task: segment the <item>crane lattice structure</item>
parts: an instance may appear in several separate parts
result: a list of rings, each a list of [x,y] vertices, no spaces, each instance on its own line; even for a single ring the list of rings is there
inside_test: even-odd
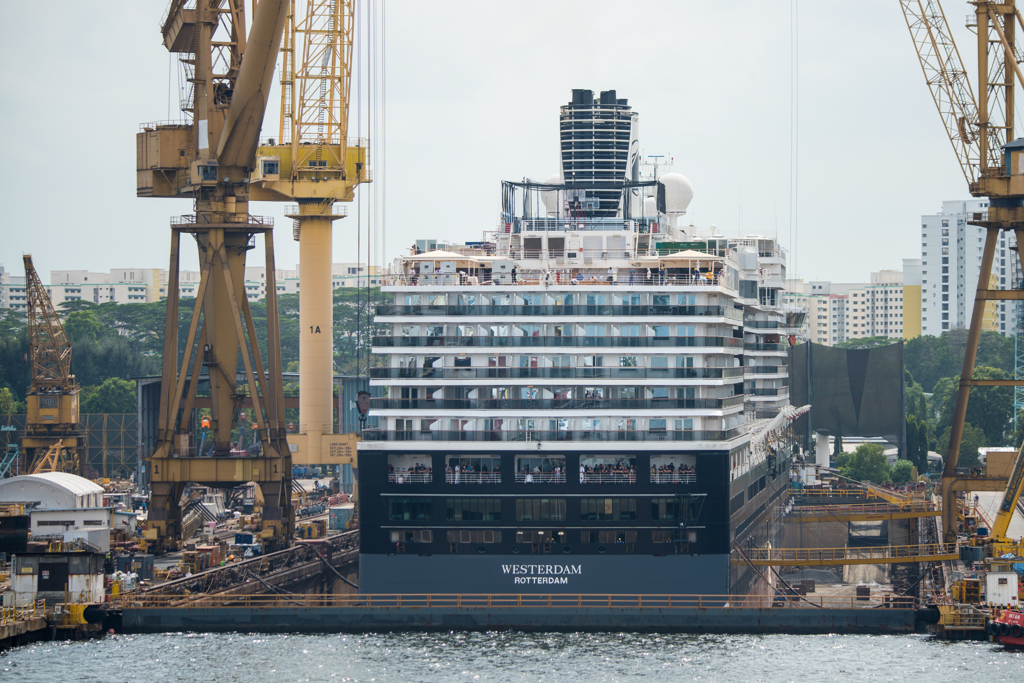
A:
[[[337,202],[352,202],[358,185],[371,181],[367,140],[347,140],[355,14],[355,0],[300,0],[305,12],[297,16],[295,0],[290,1],[282,48],[280,122],[279,137],[260,147],[252,187],[253,199],[296,202],[286,208],[286,215],[293,220],[293,238],[299,242],[300,295],[300,410],[299,433],[290,437],[294,446],[293,463],[306,465],[357,464],[350,459],[331,456],[343,452],[341,435],[334,435],[333,388],[333,303],[332,256],[333,222],[347,215],[347,210]]]
[[[82,429],[79,423],[79,387],[71,370],[72,345],[41,281],[34,267],[31,255],[25,255],[23,259],[25,268],[27,313],[29,340],[30,384],[26,394],[27,410],[26,430],[21,442],[21,452],[26,455],[28,473],[68,471],[83,475],[84,460],[81,456]]]
[[[261,536],[268,549],[288,545],[294,533],[294,514],[291,504],[291,458],[285,434],[272,220],[250,214],[251,186],[261,128],[290,3],[286,0],[262,0],[254,6],[250,27],[244,0],[172,0],[161,28],[166,49],[179,56],[188,84],[182,103],[186,124],[146,124],[137,137],[137,195],[145,197],[188,197],[194,200],[194,213],[173,218],[160,404],[157,416],[157,438],[150,462],[151,499],[146,537],[156,552],[176,547],[184,529],[180,499],[188,482],[228,489],[250,481],[260,484],[265,503],[262,510]],[[178,347],[180,235],[191,235],[198,245],[201,273],[186,340]],[[267,328],[257,334],[244,285],[245,257],[259,235],[265,239]],[[244,401],[250,400],[259,435],[259,452],[243,457],[233,449],[232,433]],[[209,384],[212,448],[201,457],[196,448],[193,415],[198,384]],[[257,341],[266,338],[266,366]],[[236,382],[240,357],[246,381]]]
[[[956,541],[957,525],[956,493],[984,483],[971,481],[971,475],[958,472],[957,464],[970,390],[977,386],[1015,386],[1015,394],[1024,383],[1019,371],[1009,380],[980,380],[973,377],[979,339],[987,302],[1010,300],[1020,303],[1024,298],[1022,289],[996,290],[990,280],[997,241],[1004,231],[1014,234],[1018,245],[1024,244],[1024,140],[1015,139],[1015,89],[1024,83],[1015,37],[1018,27],[1024,29],[1024,19],[1012,0],[997,2],[978,0],[971,2],[975,10],[967,25],[976,33],[978,88],[973,90],[938,0],[901,0],[901,4],[926,80],[973,197],[988,197],[988,211],[974,213],[968,222],[987,230],[980,270],[942,479],[943,531],[946,542]]]

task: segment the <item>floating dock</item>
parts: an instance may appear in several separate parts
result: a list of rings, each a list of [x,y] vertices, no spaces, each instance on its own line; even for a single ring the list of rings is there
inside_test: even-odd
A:
[[[339,596],[335,595],[266,595],[234,600],[204,596],[173,601],[146,599],[124,607],[121,626],[125,633],[194,632],[337,632],[461,630],[470,631],[503,630],[542,631],[625,631],[697,633],[876,634],[912,633],[917,629],[917,614],[912,600],[882,602],[845,597],[793,598],[708,596],[540,595],[469,596],[441,595]]]

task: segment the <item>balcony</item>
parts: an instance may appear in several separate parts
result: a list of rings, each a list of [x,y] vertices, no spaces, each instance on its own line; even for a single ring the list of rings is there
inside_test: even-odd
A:
[[[776,388],[757,388],[748,390],[748,395],[753,396],[789,396],[789,387],[778,387]]]
[[[689,484],[696,483],[696,475],[694,471],[677,471],[675,472],[652,472],[650,475],[651,483],[662,484]]]
[[[432,483],[432,472],[428,471],[424,472],[410,471],[396,471],[388,471],[388,482],[394,484],[405,484]]]
[[[670,348],[705,347],[742,348],[744,344],[742,339],[730,337],[709,337],[687,336],[678,337],[624,336],[505,336],[373,336],[372,346],[393,348],[436,347],[517,348],[585,348],[589,347],[632,348]]]
[[[574,304],[568,305],[410,305],[388,304],[375,306],[375,316],[489,317],[525,316],[554,316],[560,318],[576,316],[616,316],[639,317],[669,316],[676,317],[726,317],[741,322],[743,317],[742,311],[730,306],[647,305]]]
[[[497,484],[501,483],[501,472],[475,472],[447,471],[445,477],[446,484]]]
[[[446,367],[442,368],[370,368],[371,379],[536,379],[721,379],[743,376],[743,368],[641,368],[631,367],[521,368],[499,367]]]
[[[397,442],[401,441],[464,442],[538,442],[545,441],[568,442],[646,442],[665,441],[670,442],[725,441],[739,437],[746,432],[738,427],[726,430],[670,430],[648,431],[626,430],[478,430],[465,431],[443,430],[416,431],[364,430],[361,435],[363,441],[380,441]]]
[[[744,375],[771,374],[784,374],[788,371],[785,366],[744,366]]]
[[[745,343],[743,348],[747,351],[765,351],[786,352],[789,348],[787,344],[773,343]]]
[[[737,395],[724,398],[663,398],[641,399],[486,399],[399,399],[383,398],[371,399],[371,409],[382,410],[584,410],[716,410],[743,404],[744,395]]]

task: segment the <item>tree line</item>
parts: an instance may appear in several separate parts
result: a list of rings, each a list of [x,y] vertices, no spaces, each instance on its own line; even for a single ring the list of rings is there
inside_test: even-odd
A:
[[[60,303],[57,308],[66,332],[73,343],[72,371],[81,387],[80,408],[83,413],[116,412],[136,412],[134,378],[161,374],[165,332],[166,302],[120,304],[115,302],[99,304],[80,300]],[[368,368],[383,365],[384,359],[371,357],[372,336],[385,334],[387,326],[373,324],[373,306],[382,302],[380,289],[339,288],[334,291],[334,364],[336,373],[352,375],[367,374]],[[0,414],[25,412],[25,394],[30,381],[28,358],[29,340],[26,317],[21,312],[0,308]],[[299,294],[278,295],[278,316],[281,340],[282,367],[287,371],[298,371],[299,349]],[[262,358],[268,358],[266,329],[267,313],[265,301],[253,301],[250,305]],[[180,362],[195,300],[184,298],[179,303],[178,337]]]

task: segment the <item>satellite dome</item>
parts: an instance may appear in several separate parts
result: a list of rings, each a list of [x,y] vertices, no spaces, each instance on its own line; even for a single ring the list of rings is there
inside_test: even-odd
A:
[[[541,192],[541,198],[546,211],[549,216],[557,213],[559,208],[558,196],[558,192],[554,190],[546,190]],[[561,185],[565,183],[561,172],[549,176],[543,182],[547,185]]]
[[[652,197],[645,197],[643,205],[643,215],[646,217],[655,217],[658,215],[656,198]]]
[[[693,187],[689,180],[683,175],[676,173],[669,173],[660,177],[659,182],[665,187],[665,202],[667,214],[681,214],[685,212],[693,197]]]

